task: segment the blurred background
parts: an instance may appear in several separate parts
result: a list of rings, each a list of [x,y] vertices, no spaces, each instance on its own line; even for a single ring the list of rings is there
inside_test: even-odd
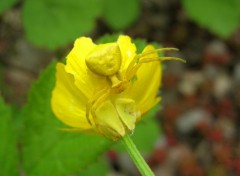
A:
[[[61,59],[65,57],[71,48],[75,38],[84,35],[89,36],[96,40],[105,35],[125,33],[133,38],[141,38],[149,42],[155,42],[164,47],[174,47],[179,48],[180,52],[172,52],[167,54],[188,60],[186,64],[175,62],[165,62],[164,67],[162,88],[160,93],[162,97],[161,110],[155,115],[162,133],[155,143],[155,148],[147,158],[148,162],[158,176],[201,176],[205,175],[218,176],[240,176],[240,0],[109,0],[4,0],[0,0],[0,87],[1,93],[5,100],[17,108],[22,107],[26,102],[28,92],[33,81],[37,79],[40,72],[54,59]],[[113,165],[112,172],[120,174],[122,169],[128,170],[126,163],[118,153],[111,151],[108,156]],[[129,175],[134,174],[129,171]]]

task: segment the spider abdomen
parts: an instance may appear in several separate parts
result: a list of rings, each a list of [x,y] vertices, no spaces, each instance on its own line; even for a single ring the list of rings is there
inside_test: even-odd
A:
[[[96,46],[87,56],[85,61],[88,68],[93,72],[99,75],[104,76],[110,76],[115,74],[119,71],[121,64],[121,59],[122,61],[120,49],[117,43],[110,43],[108,44],[104,44]]]

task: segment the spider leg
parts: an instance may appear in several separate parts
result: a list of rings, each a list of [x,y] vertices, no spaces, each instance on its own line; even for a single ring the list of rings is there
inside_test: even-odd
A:
[[[142,64],[145,63],[158,61],[171,60],[177,60],[185,63],[186,61],[180,58],[174,57],[158,57],[154,58],[143,58],[141,59],[132,66],[132,65],[129,66],[126,73],[128,81],[129,80],[136,74],[136,73]]]
[[[110,89],[109,87],[106,87],[98,91],[97,92],[93,97],[93,98],[89,100],[86,106],[86,117],[90,125],[93,125],[93,122],[92,124],[90,117],[89,119],[90,111],[92,114],[91,108],[92,110],[92,107],[100,100],[98,99],[102,99],[102,96],[106,95],[105,94],[109,95]],[[93,118],[95,118],[94,116]]]
[[[105,92],[100,96],[98,98],[94,103],[93,105],[92,103],[90,110],[93,120],[96,126],[97,124],[95,122],[97,117],[96,114],[96,110],[109,95],[111,91],[110,87],[109,89],[108,87],[107,92]]]
[[[158,48],[160,49],[155,49],[139,54],[135,55],[135,56],[130,63],[128,68],[132,68],[138,61],[138,59],[145,57],[143,56],[148,56],[148,55],[157,53],[167,51],[180,51],[176,48]]]

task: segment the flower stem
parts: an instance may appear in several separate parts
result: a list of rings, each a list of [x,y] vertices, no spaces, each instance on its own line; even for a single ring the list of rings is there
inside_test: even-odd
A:
[[[137,167],[142,176],[154,176],[154,174],[149,167],[141,155],[133,142],[128,134],[126,135],[122,138],[122,140],[127,151],[130,156]]]

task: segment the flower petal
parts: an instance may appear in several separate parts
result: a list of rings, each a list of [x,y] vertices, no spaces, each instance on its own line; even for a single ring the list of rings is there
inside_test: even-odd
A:
[[[125,135],[125,129],[123,124],[119,118],[118,114],[115,108],[110,100],[108,100],[104,102],[97,108],[96,113],[96,126],[98,131],[107,137],[114,139],[116,139],[120,137]]]
[[[94,94],[96,90],[100,90],[106,87],[108,84],[106,77],[97,75],[89,70],[85,62],[85,57],[89,54],[91,50],[93,50],[96,46],[92,41],[90,38],[84,37],[80,37],[82,38],[77,39],[74,44],[74,47],[67,57],[67,63],[65,67],[67,73],[71,73],[74,77],[76,86],[81,90],[83,94],[90,99]]]
[[[131,131],[134,130],[135,126],[135,124],[138,114],[135,105],[135,101],[131,99],[122,98],[118,98],[115,103],[116,109],[118,113],[120,118],[124,124],[127,128],[127,129]]]
[[[136,48],[135,43],[134,45],[131,41],[131,38],[128,36],[120,35],[117,41],[118,44],[121,52],[122,58],[122,64],[120,70],[121,72],[125,70],[126,70],[126,69],[131,61],[134,57],[136,54]]]
[[[55,87],[52,93],[51,105],[54,113],[59,119],[60,120],[66,124],[72,127],[76,127],[84,130],[88,129],[92,128],[91,127],[86,118],[85,110],[86,108],[87,97],[83,94],[79,90],[74,84],[74,79],[72,75],[67,73],[66,72],[63,64],[57,64],[56,86]]]
[[[161,80],[161,66],[160,61],[154,61],[156,62],[143,63],[137,72],[137,79],[132,85],[132,86],[128,92],[131,91],[131,96],[135,101],[138,109],[140,109],[142,114],[146,112],[150,109],[157,103],[158,103],[160,99],[158,98],[157,97],[157,93],[160,86]],[[143,51],[143,53],[149,51],[154,50],[154,47],[150,45],[147,45]],[[147,58],[153,57],[157,57],[158,56],[156,53],[149,55],[148,54]]]

